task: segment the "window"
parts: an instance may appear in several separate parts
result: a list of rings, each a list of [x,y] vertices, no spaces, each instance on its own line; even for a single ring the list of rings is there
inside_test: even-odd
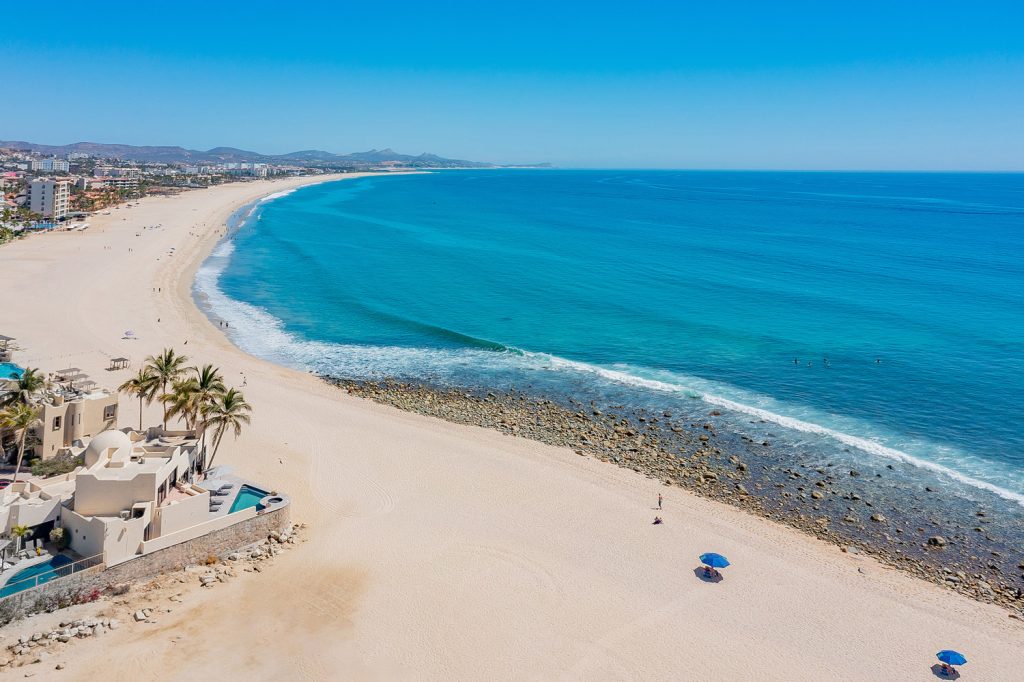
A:
[[[53,430],[58,430],[61,428],[62,422],[62,417],[60,416],[56,416],[53,420]]]
[[[115,419],[117,408],[117,404],[112,404],[114,405],[109,405],[104,408],[104,420],[109,421]]]

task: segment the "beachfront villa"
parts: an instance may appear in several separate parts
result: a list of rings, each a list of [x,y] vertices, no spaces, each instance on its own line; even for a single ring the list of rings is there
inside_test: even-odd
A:
[[[85,440],[115,426],[118,412],[118,396],[103,389],[89,389],[56,387],[46,391],[40,400],[39,425],[30,431],[30,445],[26,450],[26,458],[30,460],[36,458],[47,460],[62,454],[79,455],[84,449]]]
[[[26,462],[36,459],[47,460],[63,455],[75,457],[84,453],[86,439],[116,426],[118,414],[118,395],[99,387],[77,368],[66,368],[50,376],[48,385],[35,399],[34,403],[38,409],[38,424],[29,430],[25,453]],[[24,369],[12,363],[9,348],[10,337],[0,336],[0,393],[13,386],[10,377],[19,375]],[[14,434],[0,430],[0,455],[10,459],[16,449]]]
[[[61,526],[69,533],[70,547],[83,556],[103,555],[106,563],[112,565],[152,550],[152,542],[204,524],[211,516],[210,492],[190,484],[204,466],[203,455],[195,435],[188,432],[166,432],[155,430],[145,433],[113,431],[102,432],[90,442],[84,453],[84,465],[74,478],[75,490],[73,503],[61,509]]]
[[[57,568],[83,559],[107,568],[216,531],[287,504],[287,499],[228,473],[223,466],[215,478],[204,472],[206,453],[194,431],[168,431],[155,427],[143,432],[108,430],[93,437],[84,450],[82,465],[69,473],[44,479],[31,479],[14,483],[0,494],[0,530],[8,540],[0,540],[4,560],[0,578],[0,597],[10,593],[37,565],[52,578]],[[63,528],[65,551],[51,542],[51,530]]]

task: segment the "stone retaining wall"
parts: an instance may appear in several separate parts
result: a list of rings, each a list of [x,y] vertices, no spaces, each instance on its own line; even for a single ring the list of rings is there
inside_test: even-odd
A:
[[[117,586],[202,563],[212,556],[221,559],[243,547],[265,540],[272,532],[284,530],[290,523],[290,505],[286,504],[276,509],[269,510],[252,518],[192,540],[186,541],[106,569],[101,565],[64,578],[57,579],[34,588],[0,599],[0,626],[32,613],[65,607],[88,599],[90,594],[110,590]]]

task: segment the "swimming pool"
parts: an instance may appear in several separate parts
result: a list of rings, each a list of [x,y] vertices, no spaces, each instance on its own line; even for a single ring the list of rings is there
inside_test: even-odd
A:
[[[231,506],[229,514],[255,506],[258,510],[264,508],[260,503],[262,499],[266,497],[268,493],[252,486],[246,485],[242,485],[239,490],[238,494]]]
[[[0,591],[0,597],[5,597],[50,581],[57,577],[61,577],[57,570],[73,561],[64,555],[56,555],[49,561],[36,564],[16,573]]]
[[[12,378],[11,374],[16,375],[15,378],[20,378],[24,370],[20,367],[12,363],[6,362],[0,362],[0,380],[8,380]]]

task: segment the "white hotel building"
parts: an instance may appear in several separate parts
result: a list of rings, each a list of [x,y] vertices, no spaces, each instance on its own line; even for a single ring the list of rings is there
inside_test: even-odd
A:
[[[70,168],[69,161],[51,158],[31,161],[30,166],[32,171],[55,172],[68,172]]]
[[[38,178],[32,180],[29,186],[29,207],[32,212],[41,214],[47,218],[57,220],[65,217],[68,212],[70,197],[70,182],[66,180],[58,180],[47,178]]]

